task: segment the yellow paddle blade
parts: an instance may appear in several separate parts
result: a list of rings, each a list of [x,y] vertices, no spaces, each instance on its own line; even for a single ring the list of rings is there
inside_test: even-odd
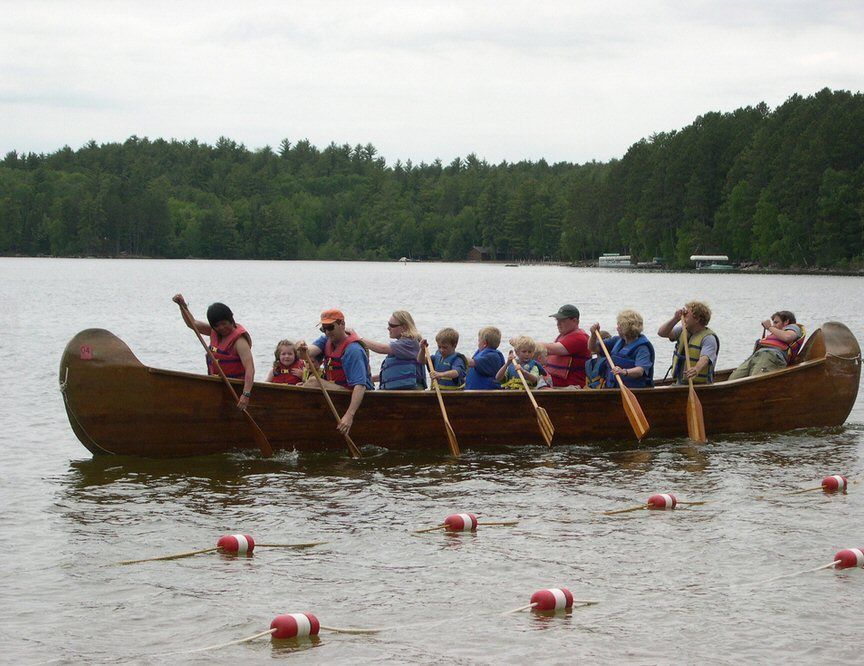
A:
[[[537,406],[537,414],[538,424],[543,438],[547,445],[547,446],[551,447],[554,434],[554,427],[548,415],[548,413],[544,408]]]
[[[704,422],[702,407],[694,388],[691,386],[688,393],[687,410],[687,419],[688,435],[691,440],[696,443],[707,443],[707,437]]]
[[[638,401],[633,393],[625,386],[621,383],[621,390],[622,400],[625,412],[633,430],[639,441],[643,439],[650,429],[650,426]]]

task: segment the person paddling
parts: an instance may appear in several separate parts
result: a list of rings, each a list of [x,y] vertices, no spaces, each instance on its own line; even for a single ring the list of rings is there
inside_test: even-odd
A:
[[[210,338],[210,350],[225,375],[229,378],[242,378],[245,383],[237,404],[238,408],[245,410],[249,405],[255,372],[254,362],[251,350],[251,336],[245,328],[235,322],[231,309],[225,304],[218,302],[211,304],[207,310],[207,322],[195,320],[189,312],[184,296],[178,293],[171,299],[180,306],[184,321],[188,327]],[[208,375],[219,375],[208,354],[206,358]]]
[[[675,315],[658,328],[658,335],[676,343],[675,349],[673,353],[672,376],[678,384],[687,384],[690,378],[695,383],[713,383],[715,369],[719,352],[719,338],[708,326],[712,314],[709,306],[701,301],[690,301],[683,308],[676,310]],[[684,340],[681,322],[682,318],[686,327],[688,349],[684,350]],[[690,370],[687,370],[685,354],[690,357]]]
[[[348,433],[365,395],[365,391],[373,389],[367,352],[360,343],[360,337],[355,333],[346,331],[345,315],[339,309],[330,309],[321,313],[320,322],[320,329],[323,335],[310,345],[300,340],[296,345],[296,349],[302,359],[306,351],[312,359],[323,357],[324,363],[324,377],[322,384],[326,390],[350,390],[352,394],[349,407],[341,417],[336,429],[344,435]],[[319,387],[317,381],[311,381],[303,383],[313,388]]]
[[[643,333],[643,318],[638,312],[628,309],[618,313],[616,324],[618,334],[604,341],[615,366],[609,369],[605,356],[601,356],[598,368],[605,380],[604,384],[606,388],[616,388],[620,380],[629,388],[654,387],[653,377],[655,352],[652,344]],[[589,348],[592,353],[600,353],[601,349],[597,336],[601,333],[600,323],[595,323],[590,327],[591,335],[589,342]]]
[[[585,363],[590,357],[588,346],[588,334],[579,327],[580,313],[577,307],[571,304],[565,304],[555,313],[549,316],[556,319],[557,328],[559,333],[554,342],[541,343],[545,348],[547,355],[545,368],[552,377],[554,387],[575,386],[581,388],[586,384]]]

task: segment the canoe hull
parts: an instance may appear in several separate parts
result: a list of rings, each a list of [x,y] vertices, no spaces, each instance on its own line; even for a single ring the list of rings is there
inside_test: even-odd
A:
[[[151,368],[141,364],[124,342],[104,329],[88,329],[76,335],[68,344],[60,363],[60,382],[69,421],[77,437],[92,453],[167,458],[214,454],[240,449],[258,450],[248,426],[218,378]],[[697,388],[709,437],[724,433],[779,432],[800,428],[842,425],[855,403],[860,377],[860,347],[846,326],[830,321],[809,338],[804,362],[772,374]],[[432,391],[376,391],[367,393],[350,434],[358,445],[376,445],[391,449],[447,451],[447,439],[436,396]],[[277,450],[324,451],[346,448],[320,391],[312,388],[256,383],[249,411]],[[520,391],[476,391],[444,394],[448,414],[461,448],[499,448],[505,444],[544,445],[530,400]],[[555,428],[554,445],[635,439],[617,390],[545,390],[534,392],[538,404],[546,409]],[[633,391],[650,423],[649,439],[686,437],[687,387],[667,386]],[[350,393],[333,391],[331,395],[340,414],[348,407]]]

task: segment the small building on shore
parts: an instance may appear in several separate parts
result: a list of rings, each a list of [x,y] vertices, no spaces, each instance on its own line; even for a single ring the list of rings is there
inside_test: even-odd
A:
[[[467,255],[467,261],[472,262],[495,261],[495,252],[494,248],[490,247],[472,246]]]

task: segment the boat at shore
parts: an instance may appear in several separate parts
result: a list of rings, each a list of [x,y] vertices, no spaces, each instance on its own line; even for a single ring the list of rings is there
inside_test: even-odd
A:
[[[72,337],[62,356],[59,371],[60,387],[72,431],[93,455],[120,455],[167,458],[217,454],[235,450],[258,450],[247,423],[218,377],[148,367],[140,362],[122,340],[105,329],[87,329]],[[845,422],[857,398],[861,369],[861,351],[854,334],[842,323],[829,321],[811,334],[793,366],[778,371],[729,382],[729,370],[716,372],[714,384],[697,387],[708,436],[731,433],[782,432],[800,428],[840,426]],[[433,391],[375,391],[367,392],[350,433],[358,446],[371,445],[397,450],[447,450],[447,440],[436,395]],[[311,387],[255,382],[249,411],[276,450],[322,451],[346,448],[321,391]],[[449,419],[462,448],[493,449],[508,445],[543,445],[534,409],[523,391],[454,391],[443,394]],[[532,392],[555,426],[553,445],[635,440],[617,389],[586,390],[546,389]],[[649,439],[687,437],[686,415],[688,388],[661,381],[656,388],[633,390],[650,424]],[[343,413],[351,399],[349,391],[329,391],[338,412]],[[233,379],[239,392],[243,382]]]

